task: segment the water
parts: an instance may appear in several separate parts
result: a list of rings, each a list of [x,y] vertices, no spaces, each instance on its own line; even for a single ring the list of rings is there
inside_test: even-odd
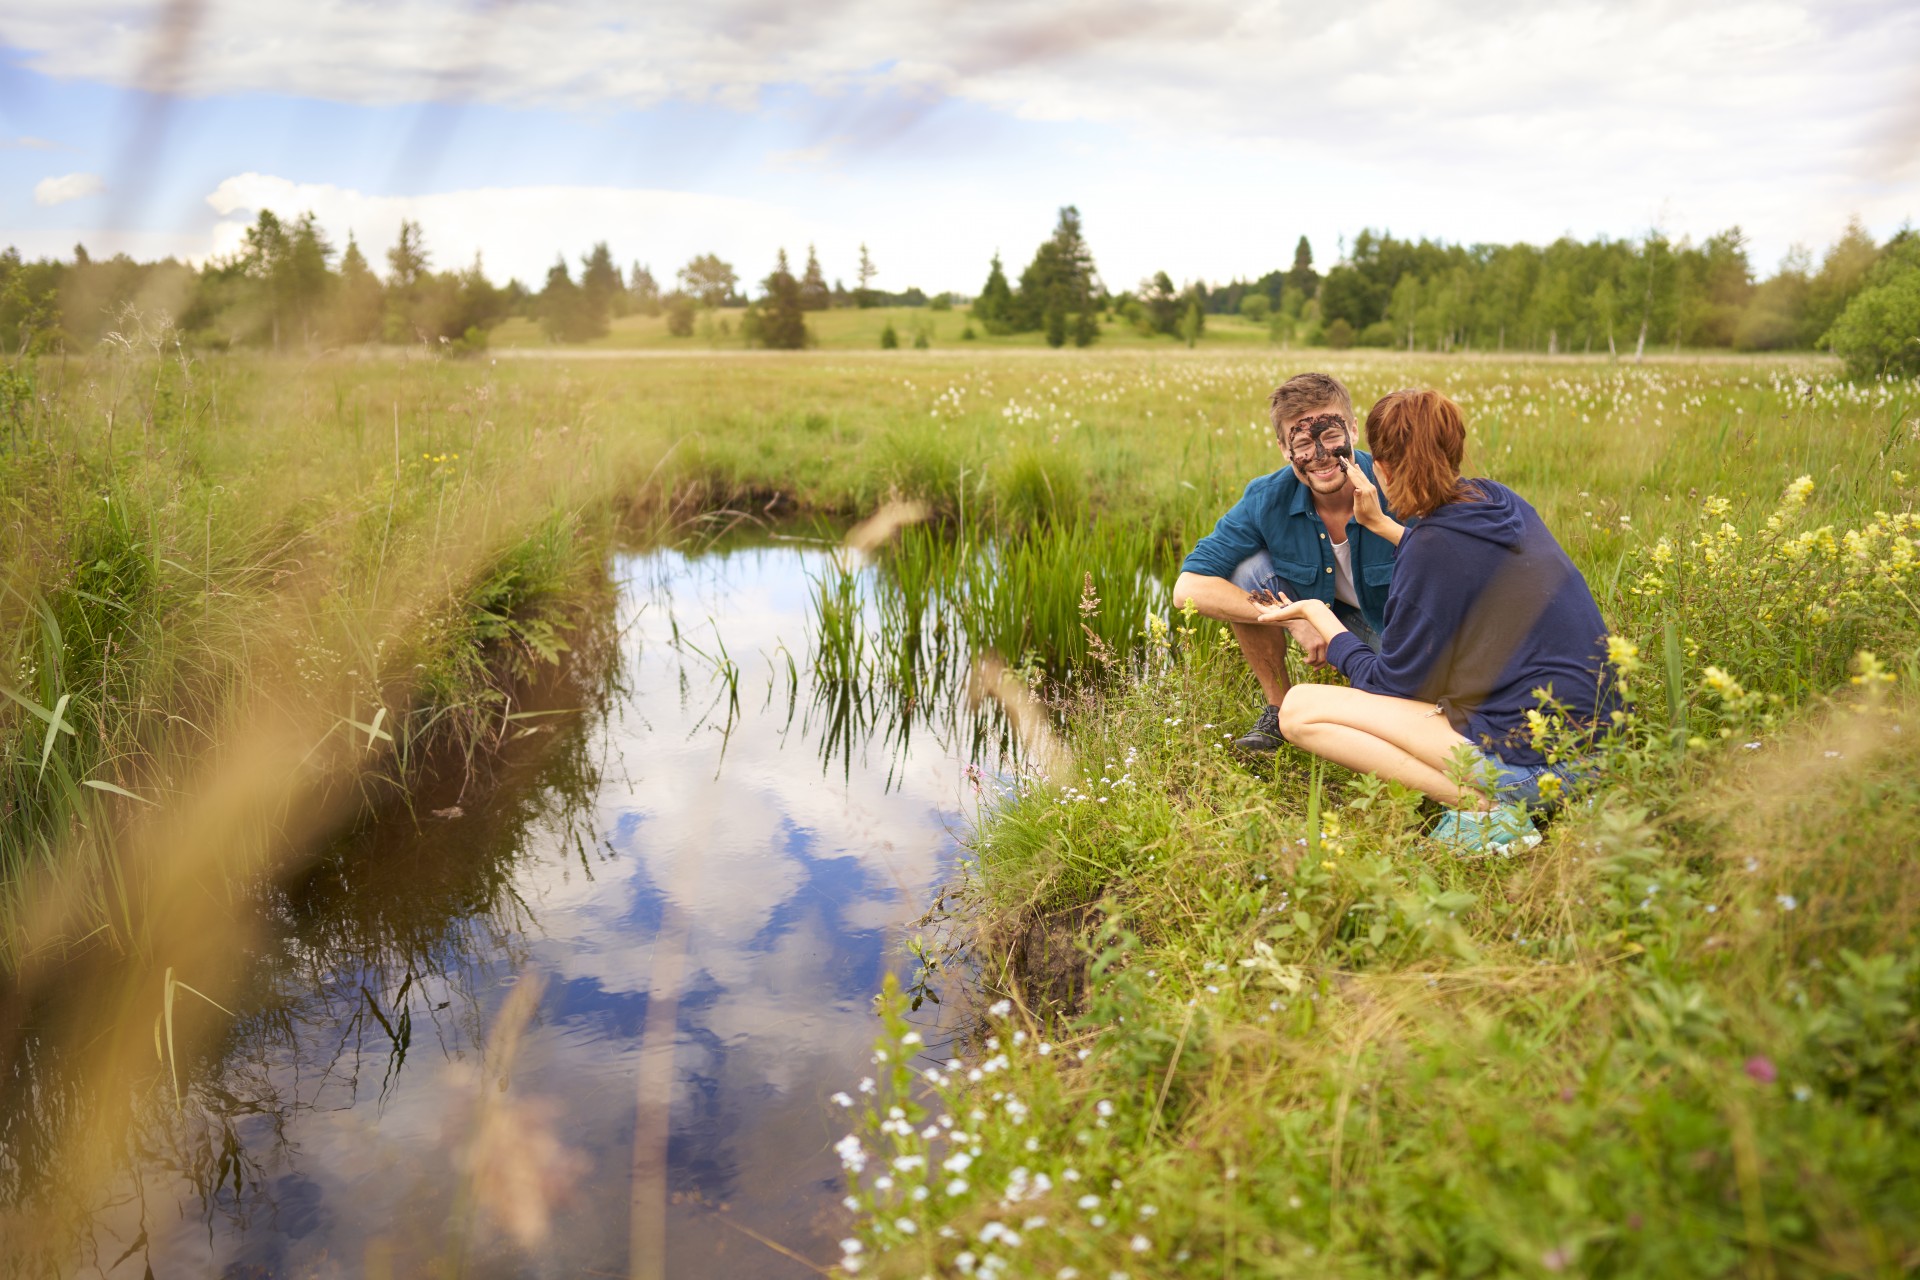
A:
[[[974,800],[963,769],[995,744],[993,727],[954,704],[955,681],[931,679],[906,703],[821,688],[809,678],[810,605],[827,550],[791,542],[702,555],[660,551],[618,557],[617,660],[596,707],[526,721],[525,758],[484,794],[429,796],[427,806],[460,813],[386,827],[337,850],[275,899],[238,1018],[215,1053],[187,1074],[187,1105],[176,1111],[162,1075],[132,1144],[134,1173],[92,1212],[82,1256],[112,1275],[367,1276],[803,1276],[837,1259],[844,1189],[831,1145],[850,1125],[830,1096],[870,1072],[871,999],[889,970],[909,976],[902,935],[950,875]]]

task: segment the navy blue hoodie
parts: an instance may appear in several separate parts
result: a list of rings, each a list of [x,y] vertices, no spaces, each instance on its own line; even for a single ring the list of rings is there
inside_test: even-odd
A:
[[[1514,765],[1546,763],[1532,746],[1524,712],[1540,706],[1533,691],[1544,688],[1579,722],[1603,723],[1618,705],[1605,658],[1607,628],[1583,577],[1527,502],[1497,482],[1475,479],[1482,499],[1448,503],[1408,528],[1398,547],[1379,654],[1348,633],[1334,637],[1326,656],[1359,690],[1441,704],[1456,731]]]

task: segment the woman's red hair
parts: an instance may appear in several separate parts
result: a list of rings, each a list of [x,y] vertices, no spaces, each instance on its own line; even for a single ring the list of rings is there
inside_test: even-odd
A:
[[[1428,389],[1409,389],[1392,392],[1378,400],[1368,412],[1365,426],[1368,449],[1393,473],[1386,487],[1394,514],[1403,519],[1419,518],[1450,502],[1478,500],[1482,495],[1459,474],[1465,446],[1465,423],[1459,407],[1443,393]]]

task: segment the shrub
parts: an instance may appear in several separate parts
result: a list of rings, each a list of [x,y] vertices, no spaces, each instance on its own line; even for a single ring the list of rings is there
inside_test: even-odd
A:
[[[1908,263],[1897,268],[1885,280],[1858,293],[1821,341],[1843,359],[1848,375],[1857,379],[1880,376],[1920,376],[1920,264]]]
[[[885,326],[880,334],[879,343],[881,349],[890,350],[899,348],[899,336],[894,326],[890,320]]]
[[[693,300],[685,295],[676,295],[668,299],[666,306],[667,329],[670,335],[683,338],[692,336],[695,325],[695,306]]]

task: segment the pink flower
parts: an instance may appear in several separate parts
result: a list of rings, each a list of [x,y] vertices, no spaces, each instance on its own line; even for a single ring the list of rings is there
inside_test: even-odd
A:
[[[1755,1055],[1747,1060],[1744,1065],[1745,1073],[1752,1079],[1761,1084],[1773,1084],[1777,1078],[1777,1070],[1771,1060],[1763,1055]]]

